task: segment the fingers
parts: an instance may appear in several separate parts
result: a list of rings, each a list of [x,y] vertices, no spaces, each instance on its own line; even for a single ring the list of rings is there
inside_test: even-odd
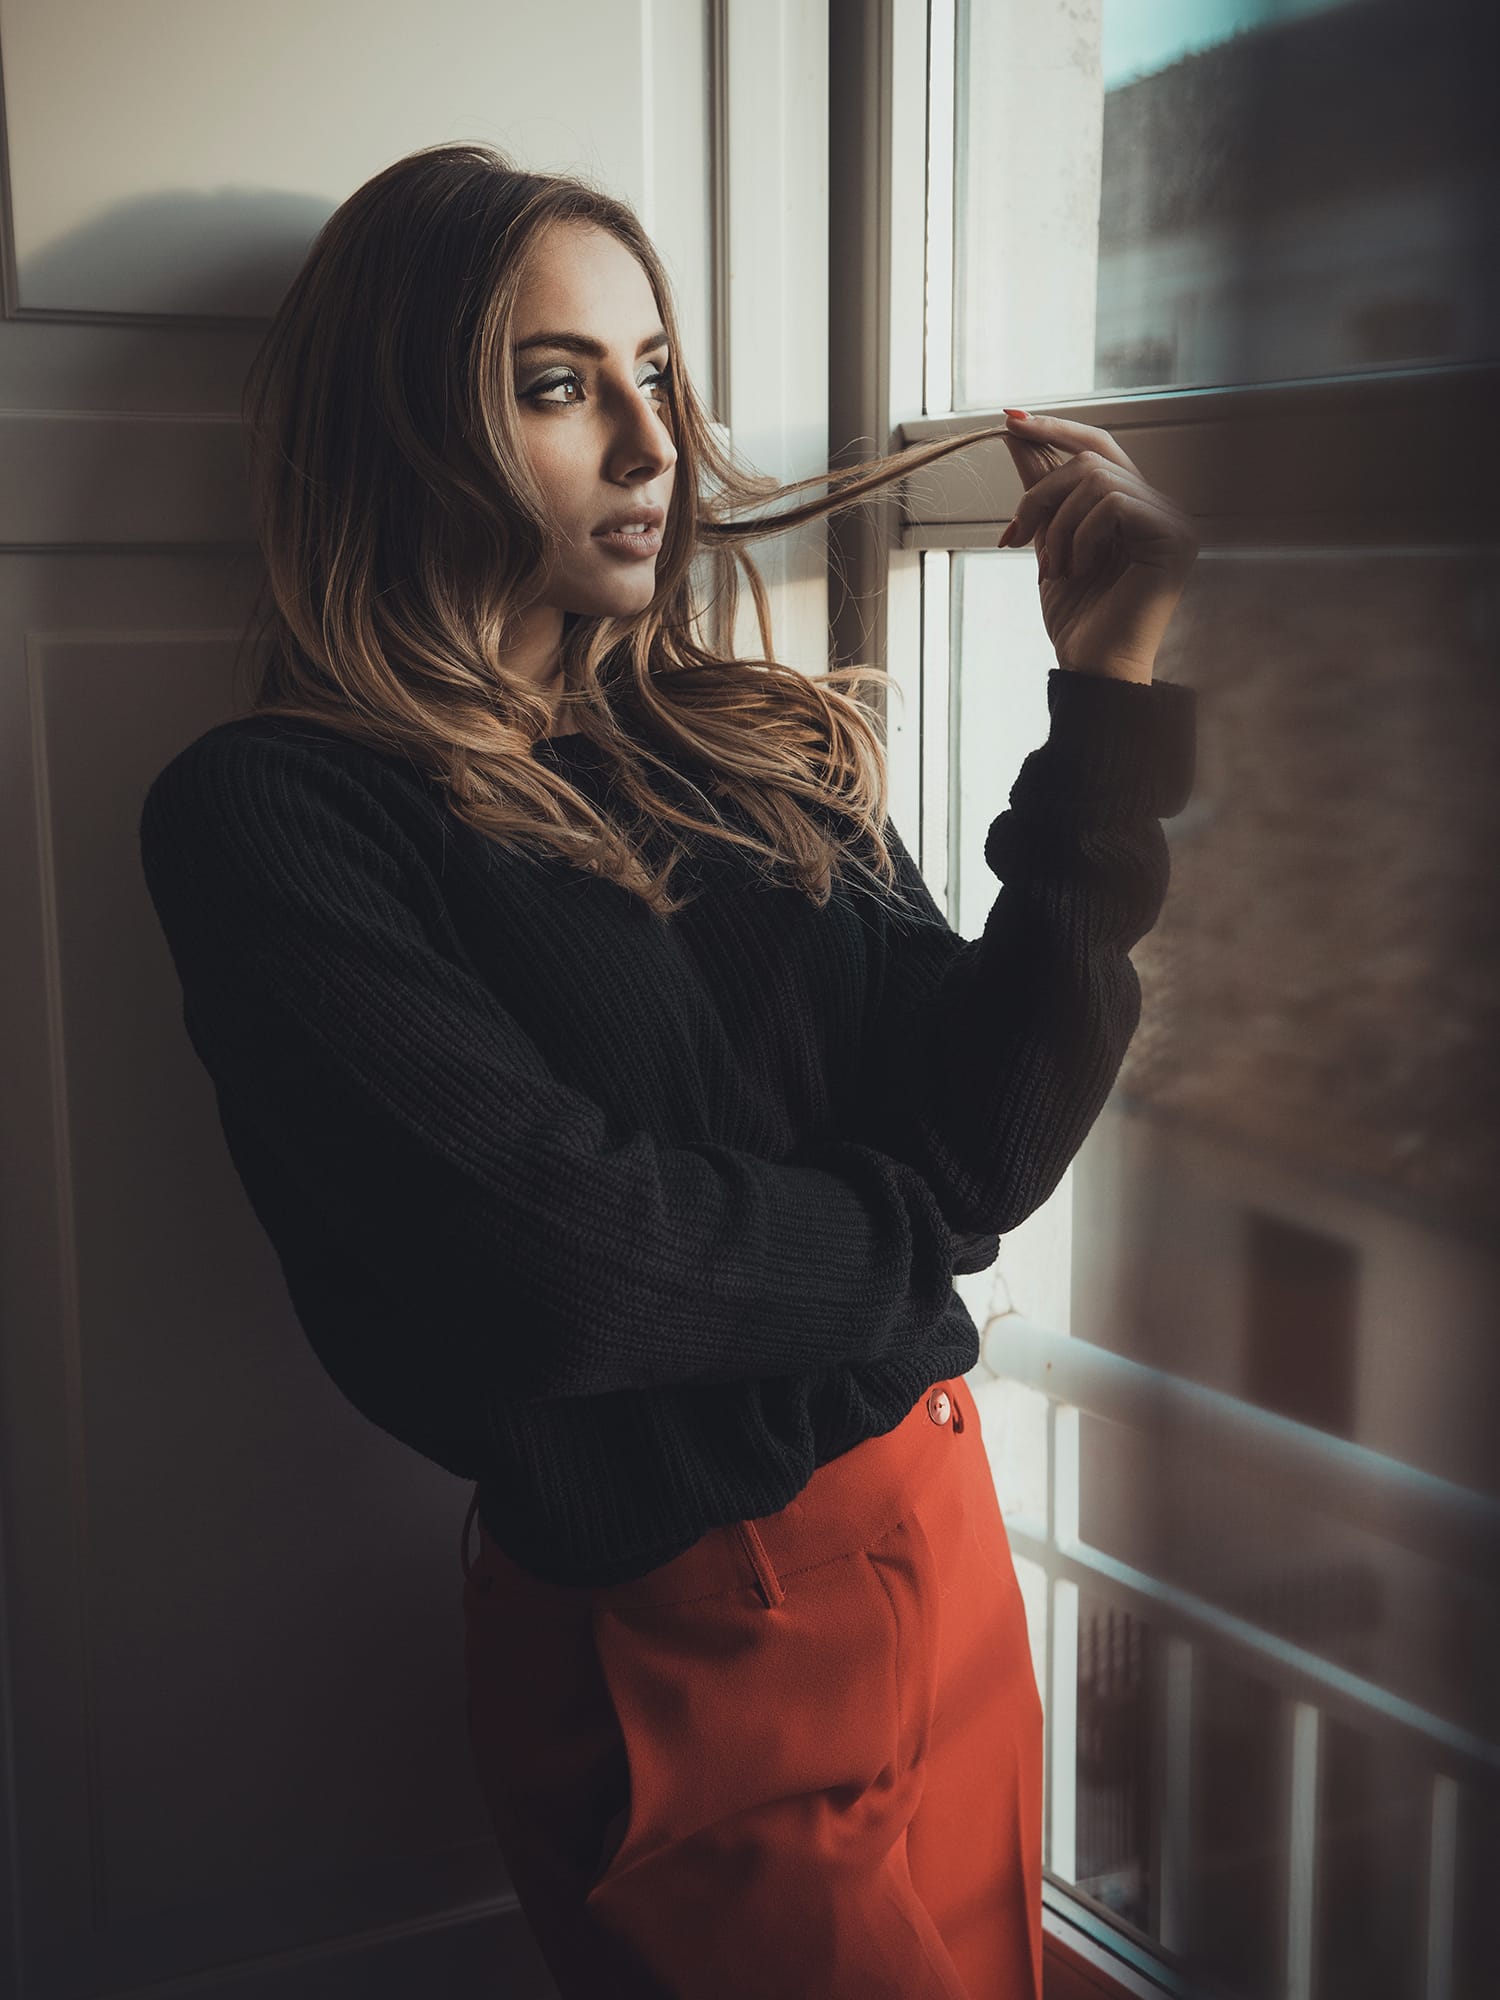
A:
[[[1112,545],[1127,547],[1130,561],[1152,568],[1187,567],[1197,551],[1190,521],[1167,498],[1139,478],[1084,452],[1024,496],[997,547],[1019,547],[1034,535],[1044,574],[1054,579],[1082,573],[1106,555]]]
[[[1029,489],[1054,469],[1065,466],[1069,455],[1055,446],[1025,440],[1008,430],[1003,436],[1024,489]]]
[[[1075,421],[1052,416],[1033,416],[1023,421],[1013,418],[1008,419],[1007,440],[1014,436],[1017,444],[1040,447],[1050,446],[1068,455],[1090,450],[1139,477],[1139,470],[1121,445],[1107,430]]]
[[[1054,560],[1065,547],[1078,520],[1109,491],[1122,489],[1137,493],[1142,499],[1161,499],[1137,473],[1119,467],[1088,448],[1044,474],[1024,493],[998,546],[1018,547],[1040,532],[1045,533]],[[1055,536],[1049,524],[1062,523]]]
[[[1070,533],[1059,554],[1052,551],[1050,530],[1048,535],[1049,574],[1053,576],[1081,575],[1106,559],[1114,548],[1128,548],[1130,562],[1146,568],[1172,569],[1181,548],[1175,519],[1165,508],[1116,488],[1094,504]]]

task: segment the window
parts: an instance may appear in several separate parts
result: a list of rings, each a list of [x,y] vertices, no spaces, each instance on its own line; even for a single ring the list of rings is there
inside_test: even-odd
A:
[[[1486,14],[1457,2],[1034,0],[831,0],[830,426],[843,455],[980,428],[1014,403],[1102,424],[1197,521],[1202,552],[1156,667],[1199,691],[1199,783],[1189,808],[1166,824],[1174,876],[1164,918],[1135,951],[1144,1015],[1109,1104],[1052,1200],[1005,1240],[995,1269],[958,1280],[985,1340],[973,1382],[1021,1580],[1047,1719],[1047,1923],[1125,1991],[1442,2000],[1500,1991],[1500,1952],[1485,1896],[1500,1867],[1500,1361],[1495,1346],[1500,1148],[1492,1039],[1500,966],[1492,874],[1500,833],[1496,499],[1486,446],[1495,419],[1494,168]],[[1022,757],[1046,735],[1047,644],[1031,552],[995,550],[1020,485],[998,440],[918,475],[881,521],[835,526],[834,657],[885,666],[900,682],[885,718],[894,812],[958,930],[977,936],[997,889],[982,848]]]

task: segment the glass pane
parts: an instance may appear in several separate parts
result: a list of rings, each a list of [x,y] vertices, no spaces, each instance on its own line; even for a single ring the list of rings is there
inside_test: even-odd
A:
[[[1319,1891],[1315,1945],[1319,1991],[1325,2000],[1406,2000],[1423,1990],[1422,1903],[1415,1895],[1392,1896],[1388,1884],[1423,1881],[1426,1871],[1430,1781],[1419,1762],[1402,1746],[1332,1722],[1327,1725],[1320,1771]]]
[[[1457,1821],[1457,1875],[1455,1901],[1453,1994],[1462,1998],[1500,1994],[1500,1927],[1495,1920],[1495,1857],[1500,1855],[1500,1792],[1485,1795],[1472,1791],[1461,1800]]]
[[[1147,387],[1256,383],[1492,356],[1495,172],[1492,59],[1483,46],[1483,10],[1470,0],[1396,6],[1385,0],[1064,0],[958,0],[956,46],[953,394],[956,411]]]
[[[1282,1918],[1287,1851],[1284,1790],[1282,1705],[1270,1687],[1235,1670],[1209,1652],[1193,1658],[1189,1727],[1190,1799],[1178,1948],[1199,1973],[1224,1982],[1233,1993],[1261,1996],[1276,1993],[1283,1960]]]
[[[1035,1680],[1044,1712],[1051,1701],[1046,1668],[1047,1606],[1047,1581],[1045,1571],[1036,1563],[1024,1557],[1015,1557],[1014,1563],[1026,1618]]]
[[[1169,632],[1157,673],[1198,690],[1198,780],[1187,810],[1163,823],[1172,880],[1162,917],[1132,949],[1143,1009],[1118,1079],[1073,1164],[1070,1334],[1380,1458],[1379,1487],[1356,1507],[1332,1472],[1314,1502],[1268,1471],[1263,1441],[1208,1446],[1190,1421],[1083,1414],[1072,1492],[1080,1540],[1141,1580],[1140,1597],[1080,1589],[1076,1621],[1051,1636],[1078,1650],[1075,1760],[1055,1746],[1048,1778],[1066,1784],[1072,1817],[1052,1798],[1052,1869],[1235,1994],[1279,1993],[1295,1932],[1311,2000],[1422,1994],[1432,1909],[1456,1994],[1488,1992],[1495,1949],[1482,1889],[1500,1872],[1496,1779],[1478,1756],[1461,1763],[1450,1860],[1435,1872],[1434,1781],[1444,1757],[1402,1704],[1500,1754],[1500,1579],[1469,1542],[1427,1542],[1402,1517],[1403,1467],[1500,1498],[1500,1062],[1500,911],[1493,871],[1500,844],[1500,588],[1492,549],[1385,548],[1203,553]],[[1047,648],[1030,552],[953,555],[953,855],[960,931],[978,936],[999,890],[982,850],[1023,758],[1046,739]],[[1339,1670],[1294,1799],[1292,1701],[1316,1702],[1294,1667],[1305,1656]],[[1299,1888],[1295,1801],[1310,1816],[1311,1870]],[[1204,1609],[1197,1624],[1180,1622],[1181,1593]]]
[[[1047,1397],[1015,1383],[1001,1380],[986,1383],[974,1392],[980,1407],[984,1441],[1003,1517],[1021,1516],[1040,1524],[1046,1518],[1048,1463],[1047,1436]]]
[[[1075,1886],[1135,1928],[1149,1931],[1153,1898],[1150,1691],[1151,1654],[1149,1629],[1143,1618],[1082,1590],[1079,1600],[1075,1860]]]

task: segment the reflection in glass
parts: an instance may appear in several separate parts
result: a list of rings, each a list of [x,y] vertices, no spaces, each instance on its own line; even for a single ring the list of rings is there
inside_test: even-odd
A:
[[[1046,0],[1021,10],[989,0],[961,0],[958,10],[954,264],[954,409],[965,410],[1146,387],[1259,383],[1479,358],[1486,354],[1493,118],[1476,8],[1456,0],[1415,7],[1402,0],[1223,0],[1200,6]]]
[[[1072,1289],[1067,1334],[1266,1415],[1239,1453],[1206,1448],[1187,1419],[1153,1425],[1083,1412],[1071,1494],[1079,1543],[1116,1565],[1119,1589],[1076,1587],[1026,1554],[1055,1707],[1062,1644],[1077,1669],[1073,1756],[1052,1745],[1048,1782],[1066,1776],[1072,1810],[1051,1801],[1049,1867],[1231,1994],[1282,1994],[1292,1963],[1313,1999],[1408,2000],[1441,1963],[1451,1996],[1499,1991],[1485,1889],[1500,1867],[1500,1581],[1466,1543],[1411,1539],[1396,1501],[1411,1468],[1460,1493],[1500,1497],[1500,1145],[1494,1024],[1500,1016],[1500,934],[1493,859],[1500,850],[1500,598],[1493,550],[1433,548],[1218,551],[1201,555],[1156,671],[1198,690],[1198,784],[1186,810],[1163,824],[1172,882],[1161,920],[1132,950],[1142,1016],[1111,1097],[1072,1167]],[[952,557],[954,795],[950,855],[960,930],[975,936],[995,893],[982,845],[1016,767],[1046,736],[1046,655],[1029,553],[963,552]],[[1285,1490],[1257,1455],[1278,1423],[1332,1450],[1356,1446],[1390,1509]],[[1310,1686],[1303,1660],[1333,1676]]]
[[[1077,1886],[1138,1929],[1149,1930],[1152,1904],[1150,1719],[1149,1712],[1150,1633],[1144,1618],[1081,1592],[1079,1614],[1075,1861]]]

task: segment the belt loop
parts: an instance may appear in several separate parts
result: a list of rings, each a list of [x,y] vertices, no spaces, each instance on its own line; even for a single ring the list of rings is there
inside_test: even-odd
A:
[[[963,1415],[956,1392],[957,1384],[955,1381],[955,1392],[951,1398],[952,1410],[952,1427],[955,1434],[961,1434],[965,1427]]]
[[[469,1530],[477,1512],[478,1505],[479,1489],[476,1483],[462,1528],[460,1548],[461,1560],[465,1577],[468,1578],[474,1566],[468,1554]]]
[[[773,1565],[753,1522],[747,1520],[734,1524],[741,1544],[755,1571],[757,1584],[767,1609],[772,1608],[783,1601],[785,1594]]]

